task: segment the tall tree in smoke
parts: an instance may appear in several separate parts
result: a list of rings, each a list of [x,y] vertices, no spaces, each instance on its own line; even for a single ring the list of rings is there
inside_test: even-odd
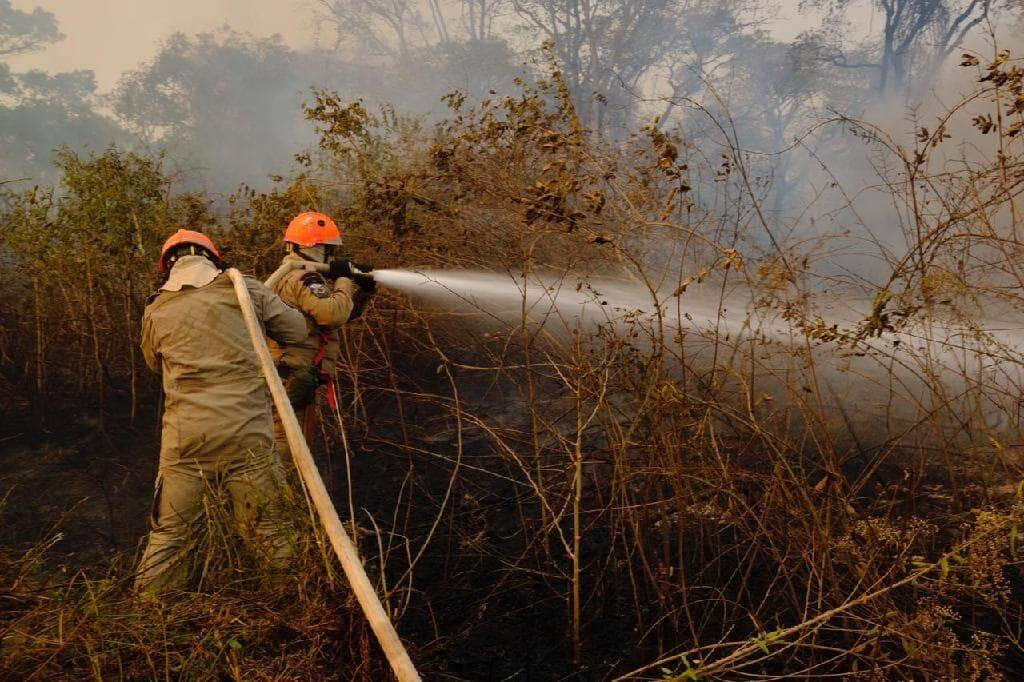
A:
[[[307,88],[326,74],[325,69],[318,72],[315,66],[284,46],[279,37],[262,39],[228,30],[189,37],[179,33],[168,39],[154,59],[123,76],[114,93],[114,109],[135,133],[150,144],[166,148],[177,161],[204,166],[205,174],[218,189],[228,190],[238,182],[259,183],[271,173],[286,170],[293,154],[299,150],[306,130],[299,109]]]
[[[13,55],[36,51],[51,43],[62,39],[55,16],[39,7],[30,12],[21,11],[13,7],[10,0],[0,0],[0,60]],[[18,84],[6,61],[0,61],[0,94],[13,95],[18,94]]]
[[[55,16],[39,7],[30,12],[21,11],[13,7],[10,0],[0,0],[0,59],[14,55],[38,50],[48,44],[62,39]],[[18,84],[6,61],[0,61],[0,94],[16,95],[18,91]]]
[[[928,80],[976,27],[988,18],[997,0],[872,0],[872,5],[882,16],[882,30],[862,46],[844,47],[838,38],[841,29],[837,29],[824,41],[831,46],[824,55],[827,60],[839,67],[871,71],[878,94],[906,93],[915,79]],[[835,26],[842,26],[844,13],[853,5],[852,0],[815,0],[814,4],[829,11]]]
[[[636,87],[648,70],[665,56],[673,44],[675,18],[679,7],[673,0],[597,0],[585,3],[554,0],[511,0],[514,9],[530,30],[536,32],[552,45],[564,77],[575,98],[582,120],[596,130],[603,131],[613,122],[622,122],[628,119],[636,100],[627,90]]]
[[[50,43],[58,41],[64,37],[59,30],[55,15],[37,6],[32,12],[21,11],[13,7],[10,0],[0,0],[0,57],[34,51]]]
[[[508,92],[515,76],[521,73],[514,49],[501,35],[495,23],[510,10],[510,0],[461,0],[453,7],[436,0],[423,3],[412,0],[384,0],[369,2],[349,0],[316,0],[313,6],[315,13],[333,27],[335,49],[343,55],[339,58],[364,67],[372,62],[383,69],[383,74],[367,80],[363,93],[417,111],[435,111],[442,95],[456,89],[477,100],[491,91]]]
[[[736,0],[688,0],[678,6],[672,31],[672,42],[663,60],[652,70],[660,85],[655,89],[665,92],[665,107],[659,119],[665,122],[685,100],[700,97],[700,93],[706,90],[707,83],[714,81],[720,89],[724,82],[736,85],[735,89],[749,94],[750,82],[745,77],[749,72],[742,64],[757,61],[763,48],[771,42],[757,31],[763,14],[758,4]],[[765,84],[759,81],[755,90]]]
[[[37,180],[53,176],[54,170],[51,160],[55,147],[65,142],[78,149],[89,147],[96,149],[127,139],[116,123],[96,111],[96,83],[93,71],[83,70],[52,74],[37,70],[15,74],[4,61],[0,61],[0,94],[6,95],[6,101],[0,102],[0,179],[24,176]],[[16,9],[9,0],[0,0],[0,58],[37,51],[64,38],[53,14],[38,7],[29,12]]]
[[[461,19],[464,29],[471,40],[478,41],[491,40],[494,36],[494,29],[496,20],[506,8],[507,0],[460,0]]]
[[[390,61],[409,67],[417,49],[434,43],[438,38],[443,40],[446,34],[446,26],[442,18],[438,19],[439,13],[435,11],[435,25],[437,36],[428,36],[428,25],[418,8],[418,3],[413,0],[317,0],[323,16],[334,25],[336,41],[339,45],[348,42],[353,43],[354,49],[366,56],[387,57]],[[435,3],[431,3],[431,9],[438,9]]]

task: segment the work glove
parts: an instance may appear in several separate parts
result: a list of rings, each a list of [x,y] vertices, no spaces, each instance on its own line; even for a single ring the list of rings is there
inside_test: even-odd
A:
[[[350,276],[364,294],[369,295],[375,294],[376,290],[376,282],[372,273],[367,273],[361,272],[357,273],[353,272]]]
[[[352,273],[353,265],[348,259],[341,259],[337,260],[334,260],[329,263],[329,269],[327,274],[329,279],[334,280],[344,277],[350,277]]]
[[[329,262],[329,267],[328,276],[332,279],[336,279],[340,277],[351,277],[353,273],[370,273],[373,269],[373,265],[353,263],[350,259],[345,258],[339,258]]]
[[[373,265],[355,264],[346,259],[331,261],[328,273],[329,278],[335,280],[343,277],[353,280],[359,287],[362,292],[366,294],[373,294],[376,290],[376,283],[372,273]]]
[[[303,409],[314,402],[316,391],[320,383],[319,373],[316,368],[311,366],[291,371],[283,381],[290,401],[296,410]]]

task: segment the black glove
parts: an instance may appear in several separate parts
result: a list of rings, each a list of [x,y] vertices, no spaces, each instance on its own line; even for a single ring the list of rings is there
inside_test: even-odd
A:
[[[283,380],[289,400],[295,409],[303,409],[314,402],[317,388],[320,384],[318,368],[309,367],[293,370],[286,368],[282,375]],[[278,368],[281,373],[282,368]]]
[[[346,259],[342,260],[332,260],[329,265],[328,278],[332,280],[335,280],[341,277],[351,277],[353,265],[349,260]]]
[[[376,282],[372,273],[358,272],[354,272],[348,276],[358,285],[358,286],[363,293],[373,295],[376,291]]]
[[[372,273],[373,265],[355,264],[346,259],[331,261],[328,273],[330,279],[335,280],[341,277],[345,277],[353,280],[364,293],[373,294],[376,290],[376,283]]]

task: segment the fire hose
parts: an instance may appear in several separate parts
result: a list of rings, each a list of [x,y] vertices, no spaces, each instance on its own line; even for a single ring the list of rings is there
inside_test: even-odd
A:
[[[233,284],[248,332],[275,405],[281,418],[295,465],[308,491],[321,522],[355,595],[399,682],[413,682],[421,679],[371,583],[358,556],[357,550],[345,530],[323,482],[267,346],[263,327],[258,320],[243,276],[236,269],[229,269],[227,273]]]

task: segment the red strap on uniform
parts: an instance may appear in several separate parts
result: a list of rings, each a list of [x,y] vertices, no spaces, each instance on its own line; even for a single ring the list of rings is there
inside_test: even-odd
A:
[[[333,410],[338,410],[338,404],[334,381],[332,376],[321,371],[321,375],[326,378],[325,384],[327,391],[327,397],[330,408]],[[320,330],[320,345],[317,353],[313,360],[313,367],[319,368],[325,356],[326,351],[330,338],[328,331]]]
[[[329,332],[321,329],[319,333],[320,339],[320,344],[317,352],[312,362],[312,367],[319,367],[323,360],[330,340]]]

